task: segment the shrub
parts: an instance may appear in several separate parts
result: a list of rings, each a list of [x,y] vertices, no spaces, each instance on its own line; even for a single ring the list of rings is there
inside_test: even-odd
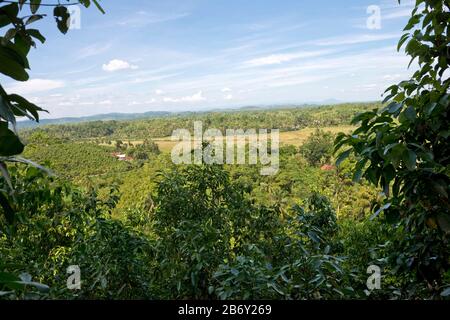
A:
[[[306,159],[310,165],[315,166],[326,164],[330,161],[333,151],[333,136],[330,132],[325,132],[319,129],[317,129],[305,142],[300,148],[300,152]]]

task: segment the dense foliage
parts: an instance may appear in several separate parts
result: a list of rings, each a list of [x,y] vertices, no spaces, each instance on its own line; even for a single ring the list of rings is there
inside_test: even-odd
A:
[[[340,266],[345,259],[334,255],[341,249],[334,242],[338,229],[335,213],[326,197],[313,194],[303,206],[296,206],[282,214],[278,206],[270,207],[253,204],[239,184],[231,181],[228,173],[219,166],[194,166],[167,172],[162,176],[154,197],[155,207],[135,210],[121,222],[109,218],[117,200],[116,190],[111,190],[107,199],[99,200],[95,191],[82,192],[69,185],[48,177],[34,168],[13,169],[14,187],[21,191],[16,209],[23,223],[1,234],[0,256],[5,270],[12,273],[29,273],[35,281],[49,284],[50,289],[39,291],[28,289],[24,294],[36,297],[93,298],[268,298],[298,298],[343,297],[346,292],[353,292],[351,278]],[[73,293],[65,288],[66,268],[72,264],[80,265],[83,281],[82,289]],[[1,293],[7,297],[16,297],[19,293],[10,290]],[[6,282],[5,289],[15,289]]]
[[[307,161],[312,165],[323,165],[329,163],[332,156],[334,144],[333,143],[333,136],[329,133],[320,131],[318,128],[308,139],[301,147],[301,152]]]
[[[97,122],[46,127],[25,132],[25,156],[49,167],[55,174],[19,163],[1,164],[0,191],[0,297],[7,299],[393,299],[449,299],[450,285],[448,229],[449,225],[448,79],[444,79],[447,66],[449,7],[447,0],[419,0],[407,29],[409,35],[401,38],[400,45],[410,39],[406,47],[407,53],[420,60],[421,68],[412,79],[388,89],[387,104],[352,104],[336,106],[193,114],[146,120]],[[284,132],[306,127],[318,129],[299,147],[283,143],[280,149],[280,169],[276,176],[260,176],[259,165],[177,165],[150,139],[170,135],[175,128],[192,128],[196,119],[209,128],[279,128]],[[337,159],[332,155],[332,135],[324,127],[346,125],[358,113],[352,122],[360,126],[350,135],[338,134],[335,149],[343,151]],[[11,151],[16,139],[2,113],[2,152],[17,155],[21,150]],[[368,288],[368,271],[378,267],[381,274],[380,288]],[[79,268],[81,283],[75,289],[67,285],[71,267]],[[120,153],[126,156],[124,162],[115,157]],[[2,6],[0,14],[9,11]],[[330,165],[335,159],[340,166]]]
[[[408,272],[394,269],[388,257],[398,254],[398,245],[394,240],[405,236],[401,230],[393,229],[381,222],[369,220],[371,209],[381,205],[383,199],[367,181],[353,182],[351,169],[358,159],[346,159],[338,169],[331,166],[324,171],[321,162],[314,164],[306,158],[305,147],[283,146],[280,150],[280,173],[274,176],[260,176],[259,165],[174,166],[167,153],[154,152],[148,159],[121,162],[110,155],[118,146],[51,138],[48,133],[37,130],[30,136],[25,155],[36,160],[46,159],[57,175],[52,178],[36,169],[10,166],[13,186],[18,193],[14,208],[20,222],[10,226],[2,219],[0,250],[3,272],[23,276],[42,287],[26,285],[24,290],[11,284],[21,280],[0,280],[6,298],[192,298],[242,298],[307,299],[330,298],[399,298],[432,296],[425,285]],[[383,269],[382,290],[366,291],[367,267],[374,264]],[[80,290],[68,290],[66,268],[71,265],[80,266],[82,283]],[[322,150],[324,139],[328,145],[330,134],[318,131],[305,141],[308,150]],[[135,149],[125,139],[120,147],[122,152]],[[146,148],[153,152],[153,144],[149,141]],[[418,290],[409,291],[412,282]],[[332,157],[327,149],[325,157]],[[31,248],[38,243],[39,250]],[[8,181],[1,179],[4,187]]]
[[[450,206],[449,202],[450,184],[450,130],[450,103],[448,70],[450,61],[449,51],[450,1],[418,0],[398,45],[399,50],[406,43],[405,50],[411,58],[411,62],[417,60],[419,67],[410,80],[403,81],[386,89],[386,107],[359,114],[352,121],[360,126],[350,135],[341,134],[336,140],[337,148],[346,145],[351,147],[340,155],[338,162],[354,152],[358,160],[355,170],[355,178],[363,176],[374,185],[383,188],[385,199],[383,205],[375,212],[375,216],[383,212],[386,219],[402,231],[401,236],[394,240],[397,251],[391,258],[395,271],[410,272],[415,275],[417,281],[425,281],[429,289],[436,295],[448,293],[450,273]],[[416,290],[417,283],[413,283],[410,290]],[[405,279],[406,284],[411,279]]]
[[[281,109],[227,112],[194,113],[190,114],[175,115],[168,117],[155,118],[144,120],[122,121],[95,121],[76,124],[48,125],[40,128],[45,132],[58,138],[81,139],[101,138],[105,143],[114,140],[126,140],[131,137],[137,140],[171,136],[174,130],[182,128],[192,130],[194,121],[201,121],[205,127],[218,129],[224,132],[228,128],[233,129],[237,128],[248,129],[264,129],[277,128],[281,131],[289,131],[301,129],[307,127],[319,127],[348,125],[355,113],[370,110],[380,105],[376,103],[368,103],[366,104],[345,104],[337,106],[295,107],[287,107]],[[33,130],[24,129],[23,134],[26,139]]]

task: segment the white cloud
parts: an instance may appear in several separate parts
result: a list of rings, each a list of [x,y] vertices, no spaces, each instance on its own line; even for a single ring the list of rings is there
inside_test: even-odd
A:
[[[369,89],[375,88],[379,85],[375,84],[362,84],[364,85],[359,85],[357,86],[358,88]]]
[[[203,96],[202,91],[199,91],[199,92],[191,96],[183,97],[182,100],[183,101],[191,102],[204,101],[207,99]]]
[[[181,102],[196,102],[205,101],[206,99],[203,95],[202,90],[191,96],[187,96],[179,98],[166,97],[162,100],[165,102],[170,102],[174,103]]]
[[[130,106],[140,105],[141,103],[142,102],[133,101],[127,104]]]
[[[247,61],[247,64],[254,66],[268,65],[277,64],[281,64],[282,62],[286,62],[291,60],[294,58],[293,55],[289,54],[275,54],[277,55],[272,55]]]
[[[254,67],[259,66],[279,64],[293,60],[297,59],[315,57],[321,56],[328,53],[332,52],[323,50],[321,51],[300,52],[288,54],[274,54],[267,56],[250,60],[245,62],[248,66]]]
[[[154,98],[152,98],[148,100],[143,101],[145,100],[139,100],[141,101],[134,100],[128,103],[129,106],[137,106],[142,105],[155,103],[156,101],[156,99]]]
[[[165,92],[163,90],[157,89],[156,91],[155,89],[155,94],[158,95],[163,95]]]
[[[93,44],[80,49],[77,54],[77,59],[82,59],[98,55],[107,52],[112,46],[111,42],[106,44]]]
[[[378,90],[378,86],[379,87],[377,84],[365,84],[361,85],[357,85],[353,90],[353,91],[358,92],[364,92]]]
[[[403,76],[400,74],[386,74],[388,75],[384,75],[383,78],[384,80],[391,81],[401,78]]]
[[[134,65],[133,65],[126,61],[117,59],[113,59],[107,64],[103,64],[103,67],[102,67],[104,71],[111,72],[122,70],[131,69],[138,69],[138,67]]]
[[[15,85],[7,86],[6,88],[8,92],[20,94],[24,95],[33,93],[42,92],[48,91],[64,87],[65,85],[64,81],[57,80],[35,79],[31,79],[30,81],[13,84]]]
[[[74,103],[69,101],[64,101],[66,102],[62,102],[58,103],[58,106],[70,106],[74,105]]]
[[[295,86],[319,81],[331,78],[331,75],[321,75],[319,76],[313,75],[309,76],[299,76],[288,78],[271,81],[269,85],[268,83],[268,87],[272,87],[275,88],[280,87]]]
[[[132,27],[137,28],[146,26],[150,24],[161,23],[181,19],[190,15],[189,13],[185,12],[186,13],[181,13],[166,15],[159,14],[142,10],[116,23],[120,26],[125,27]]]
[[[393,2],[390,0],[383,0],[381,5],[383,9],[396,9],[402,7],[414,7],[416,2],[416,0],[402,0],[400,4],[399,5],[397,1]]]
[[[233,90],[227,87],[225,87],[221,89],[221,92],[225,93],[230,92]]]
[[[111,105],[112,103],[112,101],[110,100],[105,100],[101,101],[97,104],[102,105]]]
[[[410,17],[411,15],[412,10],[411,8],[407,8],[407,9],[396,10],[386,14],[382,14],[381,18],[385,20],[395,19],[397,18]]]
[[[275,90],[286,92],[290,89],[289,95],[293,101],[313,100],[309,97],[317,94],[317,100],[323,100],[320,96],[322,92],[320,85],[325,83],[318,83],[317,88],[313,87],[314,83],[332,78],[339,85],[330,86],[333,94],[339,90],[336,86],[347,86],[354,87],[355,83],[351,79],[351,75],[358,77],[358,81],[364,81],[364,83],[374,83],[387,74],[403,74],[410,59],[403,54],[397,53],[395,45],[391,45],[375,49],[366,50],[361,52],[347,52],[337,55],[329,55],[322,57],[305,60],[298,60],[288,64],[277,65],[271,68],[260,68],[256,69],[242,68],[243,62],[238,62],[235,68],[229,67],[219,74],[214,73],[185,78],[170,82],[170,90],[176,92],[190,90],[195,93],[200,87],[205,92],[218,92],[227,84],[232,84],[236,92],[245,93],[239,95],[239,100],[243,103],[250,101],[257,103],[265,103],[265,101],[280,101],[279,94],[272,96],[268,93],[273,92],[271,88],[284,88]],[[293,86],[308,85],[311,84],[310,89],[298,90],[298,93],[288,87]],[[177,96],[169,95],[174,98],[166,99],[166,102],[179,100]],[[349,94],[345,97],[336,97],[343,100],[355,98]],[[222,101],[226,93],[219,96]],[[208,102],[212,105],[212,101],[208,96]],[[369,95],[376,91],[369,91]],[[358,96],[358,100],[364,98]]]
[[[224,99],[227,100],[232,100],[233,99],[233,95],[231,94],[229,94],[225,96]]]
[[[363,43],[379,41],[393,39],[397,39],[401,36],[397,33],[388,33],[386,34],[373,34],[351,35],[343,36],[331,38],[324,39],[320,39],[312,42],[313,44],[321,46],[326,46],[347,45]]]
[[[382,4],[382,19],[385,20],[395,19],[399,18],[410,17],[413,9],[415,6],[415,0],[402,0],[400,4],[396,2],[388,1],[385,0]],[[419,7],[423,9],[424,7],[422,3]]]

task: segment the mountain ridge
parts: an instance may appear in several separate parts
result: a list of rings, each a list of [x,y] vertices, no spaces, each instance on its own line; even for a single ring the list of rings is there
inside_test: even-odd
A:
[[[341,101],[334,99],[331,99],[320,102],[315,102],[300,104],[289,104],[291,103],[272,105],[246,106],[242,106],[238,108],[217,108],[205,110],[191,111],[150,111],[139,113],[122,113],[118,112],[98,114],[89,116],[73,117],[65,117],[50,119],[41,119],[39,123],[29,120],[18,121],[17,126],[22,129],[31,128],[48,125],[68,124],[77,123],[99,121],[112,121],[114,120],[119,121],[157,118],[178,115],[183,115],[195,113],[222,112],[248,111],[255,110],[262,110],[286,108],[298,108],[311,106],[332,105],[342,103]]]

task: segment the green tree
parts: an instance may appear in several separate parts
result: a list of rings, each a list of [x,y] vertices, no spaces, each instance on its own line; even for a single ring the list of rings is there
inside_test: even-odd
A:
[[[27,5],[26,0],[19,0],[16,2],[12,2],[0,7],[0,28],[7,28],[6,33],[0,37],[0,73],[14,80],[23,82],[28,80],[29,76],[27,71],[30,67],[27,57],[31,48],[36,46],[36,40],[44,43],[46,39],[39,30],[29,27],[36,21],[43,19],[46,15],[38,12],[41,8],[41,0],[32,0]],[[0,84],[0,169],[4,178],[10,180],[6,165],[7,161],[31,163],[20,157],[12,157],[23,153],[24,145],[20,139],[16,127],[16,117],[26,117],[35,121],[39,121],[39,112],[45,111],[18,94],[8,94]],[[67,7],[58,3],[54,5],[53,14],[59,30],[64,34],[68,31],[70,24],[70,15]],[[14,190],[0,190],[0,204],[5,212],[8,221],[12,224],[14,217],[7,195]],[[80,0],[79,3],[87,8],[92,4],[90,0]],[[23,15],[24,10],[29,7],[31,15]],[[95,5],[103,12],[97,0],[91,0]]]
[[[219,265],[230,256],[230,240],[232,236],[230,220],[235,217],[244,200],[241,195],[232,188],[227,174],[217,166],[191,166],[181,171],[175,171],[171,173],[159,184],[156,199],[157,209],[155,213],[155,232],[160,240],[159,251],[159,257],[162,280],[170,295],[180,298],[207,298],[210,294],[208,290],[213,273]]]
[[[315,166],[325,164],[329,162],[331,158],[333,151],[333,137],[331,133],[321,130],[317,129],[305,142],[300,148],[301,155],[303,155],[310,165]]]
[[[380,110],[376,109],[357,115],[352,122],[360,126],[350,135],[340,134],[336,140],[336,151],[345,146],[351,147],[341,153],[337,161],[338,165],[353,152],[359,158],[355,168],[355,180],[364,177],[373,184],[382,188],[386,197],[384,204],[374,213],[377,215],[383,212],[384,217],[404,230],[398,242],[398,249],[395,260],[396,269],[411,272],[420,280],[424,280],[437,296],[444,286],[443,278],[449,267],[450,207],[449,203],[450,183],[450,143],[450,103],[448,70],[450,59],[449,53],[450,33],[450,0],[417,0],[410,19],[398,44],[398,51],[406,43],[405,50],[411,58],[411,63],[417,60],[419,67],[410,80],[403,81],[388,88],[384,102],[386,106]]]
[[[36,47],[36,41],[44,43],[46,39],[39,30],[29,27],[35,22],[42,19],[47,15],[38,12],[41,7],[41,0],[31,0],[27,5],[26,0],[18,0],[17,3],[13,1],[0,7],[0,29],[7,28],[6,33],[0,37],[0,74],[17,81],[23,82],[28,80],[29,76],[27,71],[30,67],[27,57],[32,47]],[[16,156],[23,152],[24,145],[18,135],[16,124],[16,117],[25,117],[35,121],[39,121],[39,112],[46,111],[17,94],[8,94],[0,83],[0,171],[7,183],[4,187],[0,188],[0,204],[6,220],[10,225],[14,223],[16,219],[14,212],[15,191],[7,168],[7,162],[20,162],[40,167],[23,158]],[[70,15],[66,6],[62,5],[58,2],[54,5],[53,14],[58,28],[63,34],[69,30]],[[9,281],[9,289],[13,285],[13,289],[17,289],[16,276],[5,273],[1,275]],[[78,2],[87,8],[91,4],[91,0],[82,0]],[[32,278],[28,276],[21,276],[20,280],[30,283]],[[31,14],[23,15],[25,7],[29,7]],[[95,5],[103,12],[97,0],[92,0]]]

